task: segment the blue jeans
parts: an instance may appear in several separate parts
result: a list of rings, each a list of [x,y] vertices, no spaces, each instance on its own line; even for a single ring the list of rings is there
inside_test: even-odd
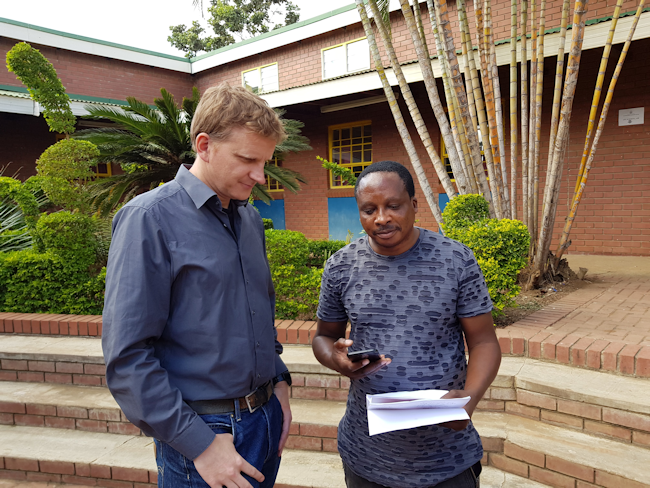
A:
[[[216,434],[228,433],[233,435],[233,442],[238,453],[265,476],[264,482],[260,483],[244,474],[244,478],[255,488],[273,488],[280,463],[278,448],[282,427],[283,415],[278,398],[274,394],[268,402],[251,414],[246,408],[240,412],[238,417],[237,413],[214,415],[200,415]],[[158,488],[209,488],[208,484],[202,479],[195,467],[193,462],[165,443],[155,440],[156,450],[156,461],[158,468]]]

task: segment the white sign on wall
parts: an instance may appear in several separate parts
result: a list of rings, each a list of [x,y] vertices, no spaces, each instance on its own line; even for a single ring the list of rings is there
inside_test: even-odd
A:
[[[619,110],[619,126],[640,125],[644,125],[644,106],[639,108],[623,109]]]

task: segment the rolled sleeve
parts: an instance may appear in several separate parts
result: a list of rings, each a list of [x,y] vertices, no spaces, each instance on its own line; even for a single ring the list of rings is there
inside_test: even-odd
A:
[[[170,298],[173,279],[171,257],[164,235],[154,215],[142,207],[129,206],[122,209],[114,219],[112,240],[107,268],[102,344],[106,366],[106,378],[109,389],[129,420],[146,434],[165,442],[188,458],[194,459],[204,451],[214,439],[214,434],[204,421],[184,402],[180,390],[171,384],[167,372],[161,365],[153,343],[165,344],[161,340],[170,312]]]

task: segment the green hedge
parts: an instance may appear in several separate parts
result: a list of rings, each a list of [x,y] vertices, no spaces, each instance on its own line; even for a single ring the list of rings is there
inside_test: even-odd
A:
[[[324,263],[329,256],[346,245],[344,241],[310,241],[300,232],[284,230],[266,230],[267,254],[276,291],[276,319],[292,319],[315,320]]]
[[[42,216],[38,221],[34,232],[36,245],[35,249],[4,253],[0,253],[0,310],[7,312],[73,314],[101,314],[103,306],[103,294],[105,283],[105,268],[95,269],[97,245],[93,232],[93,224],[91,218],[81,214],[72,214],[68,212],[59,212]]]
[[[446,236],[461,242],[471,248],[484,275],[494,306],[494,315],[498,315],[505,307],[514,305],[514,298],[520,293],[520,288],[517,284],[518,273],[526,266],[530,240],[530,236],[526,227],[521,221],[505,219],[489,219],[487,200],[478,195],[465,195],[454,198],[447,204],[443,216],[445,222],[442,226]]]

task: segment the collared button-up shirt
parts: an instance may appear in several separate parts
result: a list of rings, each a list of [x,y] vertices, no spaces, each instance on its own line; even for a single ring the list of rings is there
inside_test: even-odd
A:
[[[266,254],[262,219],[257,211],[245,202],[234,201],[234,229],[216,194],[185,168],[181,166],[175,180],[137,197],[124,206],[115,217],[107,270],[102,342],[106,364],[107,384],[128,419],[147,434],[167,443],[190,459],[196,459],[215,439],[212,430],[184,401],[239,398],[246,395],[287,369],[278,355],[282,352],[274,325],[275,295]]]

